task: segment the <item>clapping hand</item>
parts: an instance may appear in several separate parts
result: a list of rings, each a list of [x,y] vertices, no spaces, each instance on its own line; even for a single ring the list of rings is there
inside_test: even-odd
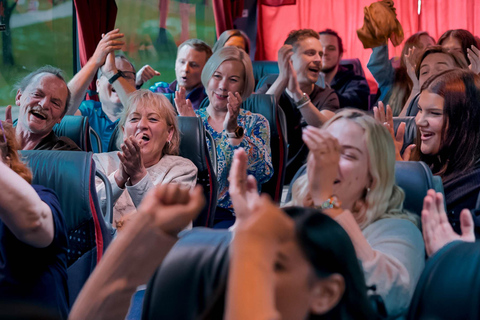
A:
[[[378,102],[378,107],[374,107],[374,118],[385,126],[391,135],[394,142],[396,154],[396,161],[408,161],[410,158],[412,152],[416,145],[414,144],[409,145],[405,150],[402,157],[401,152],[403,147],[404,141],[405,128],[406,126],[405,122],[400,123],[397,129],[396,136],[394,131],[393,114],[391,109],[389,105],[386,106],[386,113],[383,102]]]
[[[176,91],[175,97],[174,99],[177,110],[180,116],[182,116],[195,117],[196,115],[193,108],[191,101],[188,99],[186,99],[186,90],[184,87],[180,87],[178,91]]]
[[[461,230],[462,234],[458,235],[452,228],[445,213],[444,206],[443,195],[431,189],[428,192],[425,198],[422,213],[422,222],[423,234],[427,253],[430,257],[436,252],[447,244],[453,241],[458,240],[469,242],[475,242],[474,225],[472,216],[469,210],[467,209],[462,210],[460,217]]]

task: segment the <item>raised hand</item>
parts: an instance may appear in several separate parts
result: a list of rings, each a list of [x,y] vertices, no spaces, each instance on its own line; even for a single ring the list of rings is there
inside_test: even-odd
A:
[[[136,74],[136,81],[135,83],[137,87],[139,87],[143,85],[143,84],[151,79],[156,76],[160,76],[162,74],[148,65],[144,65]]]
[[[447,244],[453,241],[458,240],[469,242],[475,242],[474,225],[470,211],[467,209],[462,210],[460,217],[461,230],[462,234],[458,235],[452,228],[449,222],[444,209],[443,195],[432,190],[428,191],[427,195],[424,199],[424,203],[422,213],[422,223],[423,233],[427,254],[431,256]]]
[[[125,142],[121,145],[122,153],[118,153],[119,158],[123,169],[130,179],[131,186],[137,184],[147,173],[146,169],[143,162],[141,150],[141,141],[138,143],[136,137],[130,136],[123,141]]]
[[[407,70],[407,72],[409,76],[413,83],[413,88],[418,90],[420,89],[419,80],[416,75],[415,73],[416,63],[415,59],[416,57],[415,53],[416,49],[417,48],[413,47],[408,50],[408,54],[407,54],[403,57]]]
[[[98,67],[104,64],[108,54],[113,52],[116,50],[120,50],[125,43],[125,42],[121,40],[124,36],[124,34],[119,32],[119,29],[114,29],[106,34],[102,34],[102,39],[100,40],[92,57],[93,60]]]
[[[12,112],[12,106],[10,105],[8,105],[5,110],[5,122],[7,122],[11,124],[13,123]]]
[[[309,188],[310,194],[313,200],[320,199],[323,201],[333,195],[333,185],[337,177],[341,151],[341,147],[337,139],[335,138],[325,130],[309,126],[308,126],[304,129],[302,137],[310,152],[307,162],[307,171],[309,183]]]
[[[195,117],[196,115],[191,102],[189,99],[186,99],[186,90],[184,87],[180,87],[178,91],[176,91],[175,97],[174,99],[177,110],[177,111],[181,117],[182,116]]]
[[[117,73],[118,71],[116,67],[115,61],[115,57],[114,52],[110,52],[107,56],[105,62],[101,68],[101,72],[105,75],[107,79],[109,79]]]
[[[410,158],[412,152],[416,145],[414,144],[409,145],[405,150],[402,157],[401,151],[403,147],[404,141],[404,136],[406,124],[403,122],[398,125],[396,136],[394,131],[393,114],[391,109],[389,105],[386,106],[386,113],[383,102],[378,102],[378,107],[374,107],[374,118],[385,126],[391,135],[394,142],[396,154],[396,161],[408,161]]]
[[[243,148],[235,150],[231,167],[228,178],[229,184],[229,193],[232,200],[236,218],[235,224],[235,228],[249,218],[253,213],[253,203],[259,197],[257,185],[257,182],[252,175],[247,176],[248,156]]]
[[[159,185],[145,196],[138,210],[138,214],[147,215],[152,217],[153,224],[164,232],[170,235],[175,236],[189,224],[199,213],[205,204],[205,200],[201,186],[197,186],[191,191],[180,186],[172,183]]]
[[[234,95],[232,92],[228,92],[228,96],[227,101],[228,99],[227,108],[228,110],[225,118],[224,125],[224,129],[228,132],[234,132],[238,125],[237,120],[240,111],[240,107],[243,101],[240,94],[236,91]]]
[[[279,77],[283,77],[283,79],[288,80],[290,76],[290,68],[291,58],[293,54],[293,49],[292,45],[284,45],[279,49],[278,54],[278,55]]]
[[[292,219],[277,206],[272,202],[268,195],[263,195],[252,200],[252,215],[241,224],[239,224],[235,230],[238,233],[246,233],[250,236],[269,242],[278,243],[294,238],[294,223]]]
[[[469,69],[475,73],[478,74],[480,73],[480,50],[474,46],[472,44],[471,48],[467,48],[467,55],[470,61]]]

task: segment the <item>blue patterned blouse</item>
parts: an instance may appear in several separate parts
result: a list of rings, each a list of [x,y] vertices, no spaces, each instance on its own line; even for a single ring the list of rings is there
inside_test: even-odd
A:
[[[218,207],[224,208],[233,212],[232,203],[228,190],[228,176],[233,158],[234,150],[238,148],[244,148],[248,158],[248,165],[247,174],[252,175],[256,178],[259,187],[270,179],[273,174],[273,169],[271,157],[270,140],[270,130],[268,121],[264,116],[241,109],[237,121],[239,126],[244,127],[244,138],[238,146],[231,145],[225,131],[218,132],[212,128],[208,122],[209,114],[205,108],[194,111],[202,118],[206,129],[213,137],[216,144],[217,160],[217,179],[219,184],[218,199]],[[207,140],[209,150],[211,150],[211,145],[209,140]]]

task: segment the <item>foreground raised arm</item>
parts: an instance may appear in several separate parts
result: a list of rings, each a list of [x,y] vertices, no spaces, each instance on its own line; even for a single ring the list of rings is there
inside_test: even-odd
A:
[[[90,277],[80,293],[70,313],[69,319],[124,319],[128,311],[131,297],[139,285],[146,283],[160,264],[177,239],[176,235],[192,220],[197,216],[203,206],[205,201],[201,187],[196,187],[191,193],[175,184],[165,184],[157,187],[146,196],[139,209],[138,213],[119,235],[109,248],[103,258]]]

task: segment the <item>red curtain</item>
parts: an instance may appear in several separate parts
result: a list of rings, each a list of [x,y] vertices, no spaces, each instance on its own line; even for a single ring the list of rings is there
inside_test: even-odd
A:
[[[234,29],[233,21],[238,17],[241,17],[244,6],[244,0],[212,0],[216,27],[217,39],[225,30]]]
[[[450,29],[467,29],[475,35],[480,35],[480,24],[478,18],[480,15],[480,2],[477,0],[422,0],[422,4],[420,16],[420,29],[428,31],[436,40],[446,31]]]
[[[294,5],[279,7],[272,7],[259,5],[258,27],[256,60],[277,60],[277,52],[292,29],[309,28],[319,31],[328,28],[336,30],[343,41],[345,52],[343,58],[359,58],[363,66],[372,91],[376,91],[377,86],[375,81],[366,68],[366,64],[371,53],[371,49],[364,49],[356,34],[356,30],[362,27],[364,16],[364,7],[371,4],[372,0],[324,0],[320,1],[299,1]],[[405,38],[418,31],[417,0],[396,0],[395,4],[398,19],[404,28]],[[390,44],[390,52],[392,56],[400,54],[402,45],[395,48]]]
[[[94,52],[98,43],[101,39],[102,34],[114,29],[117,12],[117,8],[115,0],[75,0],[75,5],[77,13],[77,23],[80,61],[82,68]],[[89,90],[96,91],[95,80],[90,85]]]

